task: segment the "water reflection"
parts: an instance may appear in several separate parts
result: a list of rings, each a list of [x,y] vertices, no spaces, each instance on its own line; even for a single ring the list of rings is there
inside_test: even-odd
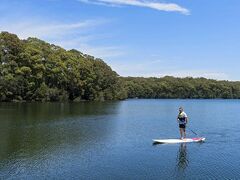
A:
[[[100,142],[106,140],[114,131],[115,125],[114,117],[118,112],[120,102],[101,103],[85,102],[83,103],[28,103],[24,104],[6,103],[0,103],[0,168],[6,165],[6,163],[14,163],[14,159],[22,158],[29,159],[33,157],[39,158],[50,155],[53,152],[63,150],[68,148],[72,150],[77,148],[80,152],[87,149],[91,146],[91,143]]]
[[[177,156],[177,166],[179,171],[183,171],[184,172],[188,166],[189,162],[188,159],[187,148],[187,144],[185,143],[181,143],[179,147],[179,150]]]
[[[183,172],[184,173],[186,169],[187,168],[189,163],[187,149],[187,144],[185,143],[181,143],[179,147],[179,150],[177,156],[177,169],[179,172]]]

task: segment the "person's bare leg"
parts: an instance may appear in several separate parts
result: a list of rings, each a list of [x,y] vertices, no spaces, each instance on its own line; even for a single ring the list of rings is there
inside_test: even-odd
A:
[[[178,129],[180,130],[180,139],[184,138],[183,137],[183,133],[182,128]]]
[[[184,139],[186,139],[186,129],[185,128],[183,129]]]

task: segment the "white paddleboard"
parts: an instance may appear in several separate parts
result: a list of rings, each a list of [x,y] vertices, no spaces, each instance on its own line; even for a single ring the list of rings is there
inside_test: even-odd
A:
[[[154,144],[155,143],[166,144],[183,143],[196,142],[201,142],[205,141],[205,138],[199,137],[201,138],[193,138],[177,139],[153,139]]]

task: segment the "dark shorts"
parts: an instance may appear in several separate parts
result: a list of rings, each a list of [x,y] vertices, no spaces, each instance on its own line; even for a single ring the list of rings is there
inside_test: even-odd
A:
[[[179,128],[181,128],[185,129],[186,127],[186,125],[184,124],[179,124]]]

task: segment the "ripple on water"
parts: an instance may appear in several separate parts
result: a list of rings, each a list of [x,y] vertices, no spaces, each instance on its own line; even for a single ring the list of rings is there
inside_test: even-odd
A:
[[[196,100],[129,100],[120,102],[102,103],[66,104],[65,108],[61,105],[51,104],[45,105],[41,104],[29,105],[24,108],[19,108],[14,109],[15,105],[11,106],[13,113],[9,114],[9,110],[1,109],[0,120],[0,158],[0,175],[2,179],[72,179],[240,179],[240,152],[239,154],[240,144],[239,117],[239,113],[240,101]],[[206,137],[206,142],[201,144],[195,143],[151,146],[152,139],[157,137],[162,138],[178,137],[179,135],[176,119],[178,105],[184,106],[191,119],[190,124],[193,129],[202,136]],[[189,131],[188,136],[195,136]]]

